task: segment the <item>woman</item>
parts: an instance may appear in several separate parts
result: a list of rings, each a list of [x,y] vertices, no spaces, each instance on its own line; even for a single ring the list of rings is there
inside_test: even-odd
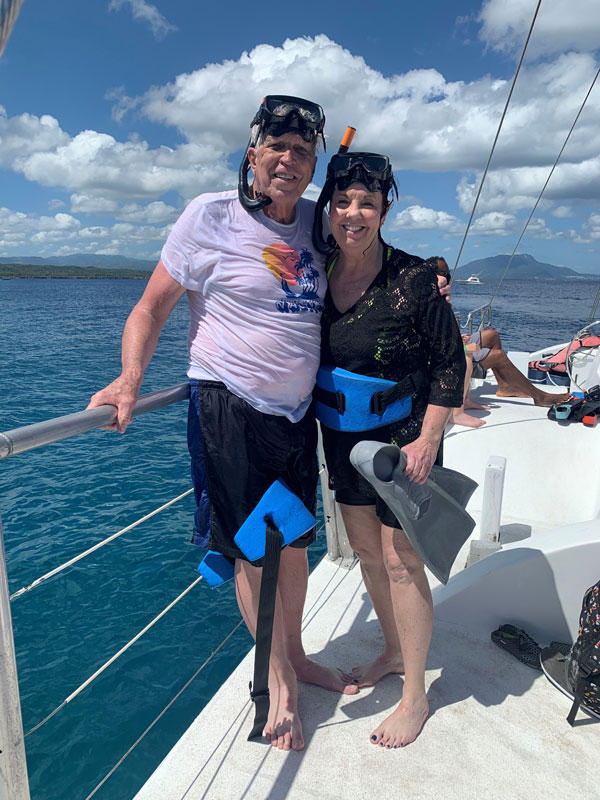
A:
[[[348,678],[360,687],[372,685],[388,673],[405,673],[401,703],[370,735],[371,742],[392,749],[408,744],[417,737],[429,713],[425,687],[425,666],[431,636],[433,612],[431,594],[423,565],[388,507],[349,462],[349,453],[356,442],[367,439],[398,444],[407,456],[406,474],[415,482],[424,483],[437,457],[449,411],[461,403],[465,368],[463,345],[451,308],[438,291],[436,275],[421,259],[386,245],[379,234],[390,206],[390,191],[396,188],[388,158],[374,154],[348,153],[332,157],[318,209],[330,200],[330,225],[335,247],[328,269],[329,284],[323,316],[322,364],[331,364],[364,375],[398,382],[410,375],[425,376],[414,391],[411,415],[388,426],[352,433],[322,427],[331,488],[335,490],[351,545],[359,558],[364,582],[383,631],[385,648],[374,661],[354,668]],[[315,241],[323,242],[317,223]]]

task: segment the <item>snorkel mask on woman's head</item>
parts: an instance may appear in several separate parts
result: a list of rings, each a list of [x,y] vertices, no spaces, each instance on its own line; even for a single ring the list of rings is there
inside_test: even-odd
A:
[[[252,198],[248,184],[248,173],[249,167],[248,148],[255,147],[264,135],[281,136],[287,133],[298,134],[305,142],[314,143],[320,135],[325,149],[324,131],[325,117],[321,105],[297,97],[282,95],[268,95],[263,100],[250,125],[253,131],[239,170],[238,187],[239,200],[247,211],[259,211],[271,202],[271,198],[264,196]]]
[[[391,165],[387,156],[375,153],[359,152],[346,152],[333,155],[328,165],[326,179],[323,189],[317,201],[313,226],[313,243],[316,249],[323,254],[329,255],[338,247],[331,234],[326,242],[323,237],[322,224],[322,217],[324,209],[331,199],[335,188],[345,191],[353,182],[361,183],[371,192],[381,192],[383,196],[383,213],[386,213],[391,203],[388,195],[392,190],[398,198],[398,191]]]

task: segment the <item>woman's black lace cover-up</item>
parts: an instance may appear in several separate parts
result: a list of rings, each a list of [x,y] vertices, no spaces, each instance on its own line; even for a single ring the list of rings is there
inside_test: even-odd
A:
[[[347,464],[348,455],[354,443],[366,439],[395,443],[402,447],[419,436],[427,403],[450,408],[459,407],[462,401],[465,372],[464,350],[457,323],[449,303],[439,293],[436,274],[418,257],[386,246],[383,267],[363,296],[347,311],[340,313],[333,303],[331,293],[327,291],[322,321],[322,364],[331,364],[364,375],[383,378],[397,382],[414,372],[421,370],[430,376],[429,393],[426,388],[413,396],[413,409],[410,416],[388,426],[361,433],[339,433],[322,427],[331,488],[358,488],[364,480],[356,473],[355,486],[342,486],[335,478],[335,463]]]

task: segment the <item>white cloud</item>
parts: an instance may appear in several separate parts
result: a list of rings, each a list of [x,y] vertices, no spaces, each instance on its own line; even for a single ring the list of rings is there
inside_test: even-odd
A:
[[[51,151],[69,141],[69,136],[61,130],[57,120],[47,114],[40,117],[26,113],[11,118],[7,117],[5,109],[0,105],[0,167],[18,169],[20,164],[34,153]]]
[[[395,216],[388,224],[390,231],[407,230],[431,230],[440,231],[446,233],[458,233],[464,230],[465,225],[455,217],[444,211],[438,211],[417,205],[412,205],[398,213]]]
[[[388,152],[396,170],[413,169],[425,171],[478,170],[485,164],[508,89],[507,82],[485,77],[472,83],[448,82],[436,70],[416,70],[388,78],[367,66],[361,57],[355,56],[323,35],[286,41],[280,48],[262,44],[234,61],[208,65],[190,74],[180,75],[174,83],[152,89],[140,98],[127,98],[121,88],[117,94],[119,116],[135,106],[152,121],[178,127],[185,140],[175,148],[153,147],[135,138],[121,143],[109,134],[88,130],[71,137],[61,129],[56,118],[26,114],[11,118],[0,113],[0,164],[44,185],[61,187],[74,193],[118,201],[159,200],[162,193],[177,190],[186,201],[198,193],[236,186],[236,175],[227,162],[229,154],[246,144],[250,122],[260,97],[277,89],[313,98],[324,105],[332,150],[348,122],[358,126],[355,148]],[[553,162],[596,70],[593,56],[573,53],[524,70],[492,163],[492,169],[549,167]],[[589,103],[563,157],[575,164],[600,153],[600,107]],[[585,189],[585,169],[579,173]]]
[[[137,97],[128,97],[123,86],[110,91],[115,117],[122,120],[131,108],[151,121],[178,128],[182,142],[174,147],[154,147],[134,136],[123,142],[103,132],[85,130],[70,136],[53,117],[24,114],[9,118],[0,106],[0,165],[40,184],[66,190],[71,196],[71,214],[109,215],[123,223],[151,226],[173,222],[178,204],[165,202],[164,194],[176,191],[185,203],[199,193],[236,187],[236,164],[229,164],[229,155],[246,145],[250,121],[261,97],[270,92],[287,92],[316,100],[325,107],[331,152],[348,123],[358,127],[354,148],[388,152],[396,170],[457,171],[470,175],[461,179],[456,191],[462,212],[470,213],[479,174],[487,158],[508,90],[508,82],[487,76],[471,82],[448,81],[436,69],[418,70],[386,77],[324,35],[312,38],[287,39],[281,47],[262,44],[237,59],[206,66]],[[531,208],[570,127],[598,66],[589,53],[568,53],[548,61],[524,65],[481,199],[479,213],[507,215],[479,219],[479,230],[506,230],[515,212]],[[600,199],[600,108],[592,95],[548,189],[541,209],[559,218],[567,213],[556,209]],[[410,206],[389,220],[393,230],[442,230],[455,235],[464,225],[449,213],[426,208],[409,199]],[[502,20],[491,16],[495,0],[483,6],[488,13],[484,26],[490,42],[502,42]],[[315,199],[320,188],[311,183],[306,195]],[[104,229],[93,236],[99,241],[109,236]]]
[[[587,221],[582,227],[581,231],[571,230],[569,233],[574,242],[578,244],[591,243],[600,241],[600,214],[597,213],[590,215]]]
[[[549,174],[550,167],[523,167],[488,173],[478,204],[478,211],[504,210],[517,211],[522,209],[531,210]],[[559,163],[552,176],[543,196],[545,202],[552,201],[556,202],[565,200],[587,202],[600,200],[600,156],[577,163]],[[481,178],[478,174],[477,179],[463,177],[457,187],[457,195],[460,207],[466,213],[471,211]],[[555,217],[570,216],[564,210],[566,206],[561,203],[562,212],[554,213]]]
[[[115,253],[140,257],[153,257],[168,235],[171,226],[161,225],[136,225],[124,222],[106,226],[83,226],[79,220],[69,214],[59,213],[53,216],[42,216],[17,212],[5,207],[0,207],[0,256],[5,255],[21,254],[32,248],[41,256],[60,254],[105,252],[105,247]]]
[[[471,226],[471,231],[474,235],[477,234],[489,236],[493,236],[512,235],[517,229],[517,220],[515,216],[511,214],[498,212],[489,212],[476,219]]]
[[[128,97],[125,93],[125,86],[119,86],[109,89],[105,94],[105,100],[112,101],[114,104],[111,111],[112,118],[117,122],[121,122],[127,113],[135,109],[139,102],[139,99]]]
[[[572,207],[563,205],[557,207],[552,211],[552,215],[556,218],[569,218],[574,216]]]
[[[489,236],[509,236],[513,237],[521,233],[525,221],[510,213],[492,211],[476,218],[470,227],[470,233],[474,235]],[[550,239],[562,235],[553,233],[542,218],[533,218],[528,226],[526,234],[529,238]]]
[[[416,70],[386,78],[358,57],[323,35],[287,41],[280,47],[260,45],[236,61],[227,61],[179,76],[172,84],[154,88],[138,99],[127,98],[127,105],[136,105],[151,121],[176,126],[189,141],[202,142],[229,152],[239,148],[248,135],[248,123],[256,109],[257,99],[273,91],[288,92],[318,100],[326,111],[328,137],[332,151],[348,123],[358,127],[355,148],[388,152],[396,169],[443,170],[480,169],[486,162],[508,92],[508,82],[487,76],[472,82],[449,82],[436,70]],[[495,167],[553,163],[597,69],[593,55],[570,53],[549,64],[537,64],[523,69],[494,160]],[[588,157],[600,151],[600,108],[590,103],[579,124],[568,152]]]
[[[138,223],[145,222],[153,224],[168,222],[174,223],[181,212],[182,209],[178,209],[161,201],[155,201],[144,206],[132,203],[123,205],[115,214],[117,219]]]
[[[99,196],[89,195],[82,193],[76,193],[71,195],[70,200],[72,213],[78,214],[82,213],[86,214],[111,214],[116,212],[118,208],[118,204],[115,200],[109,199]]]
[[[590,51],[600,48],[600,16],[597,0],[545,0],[541,4],[527,52],[530,57],[554,54],[565,50]],[[481,25],[480,38],[494,49],[512,54],[521,53],[534,15],[536,4],[533,0],[486,0],[479,15]]]
[[[149,25],[155,38],[159,40],[163,39],[168,33],[177,30],[176,26],[170,24],[161,12],[153,5],[145,0],[110,0],[109,9],[117,11],[124,6],[128,6],[131,10],[134,20],[139,20]]]
[[[304,197],[310,200],[316,201],[320,194],[322,187],[319,186],[311,182],[308,186],[304,193],[303,197]]]
[[[119,220],[128,222],[157,224],[167,222],[174,222],[182,211],[161,201],[155,201],[145,205],[134,203],[120,204],[114,200],[98,196],[77,193],[70,196],[72,213],[83,214],[110,215]]]
[[[62,187],[79,195],[100,196],[101,202],[140,198],[155,198],[168,191],[177,190],[187,202],[201,191],[210,191],[216,188],[231,188],[236,185],[236,177],[226,162],[226,154],[207,145],[187,143],[173,149],[166,147],[151,149],[146,142],[137,140],[119,142],[111,136],[93,131],[84,131],[71,138],[59,129],[57,121],[50,118],[36,118],[31,115],[23,115],[7,120],[0,117],[0,143],[4,143],[2,128],[10,129],[7,148],[11,150],[13,170],[42,185]],[[26,125],[30,138],[17,137],[15,133]],[[0,150],[0,164],[7,154]],[[51,131],[50,142],[45,137],[47,131]]]

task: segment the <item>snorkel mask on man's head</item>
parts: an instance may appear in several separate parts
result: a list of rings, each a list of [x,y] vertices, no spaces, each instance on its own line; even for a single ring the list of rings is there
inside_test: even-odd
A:
[[[271,199],[263,195],[252,198],[248,184],[249,157],[248,148],[257,146],[266,135],[281,136],[287,133],[297,134],[306,142],[313,143],[321,136],[325,148],[324,130],[325,118],[322,107],[316,103],[292,96],[280,95],[268,95],[263,100],[251,123],[252,134],[239,170],[238,189],[239,200],[247,211],[258,211],[271,203]]]
[[[389,196],[391,190],[398,198],[398,189],[393,174],[392,167],[387,156],[375,153],[361,152],[344,152],[333,155],[328,165],[325,184],[317,201],[313,229],[313,244],[320,253],[328,255],[337,249],[337,245],[331,234],[326,241],[323,236],[322,221],[323,210],[331,200],[335,188],[345,190],[353,183],[363,184],[369,192],[381,192],[383,196],[383,215],[387,212],[392,201]]]

